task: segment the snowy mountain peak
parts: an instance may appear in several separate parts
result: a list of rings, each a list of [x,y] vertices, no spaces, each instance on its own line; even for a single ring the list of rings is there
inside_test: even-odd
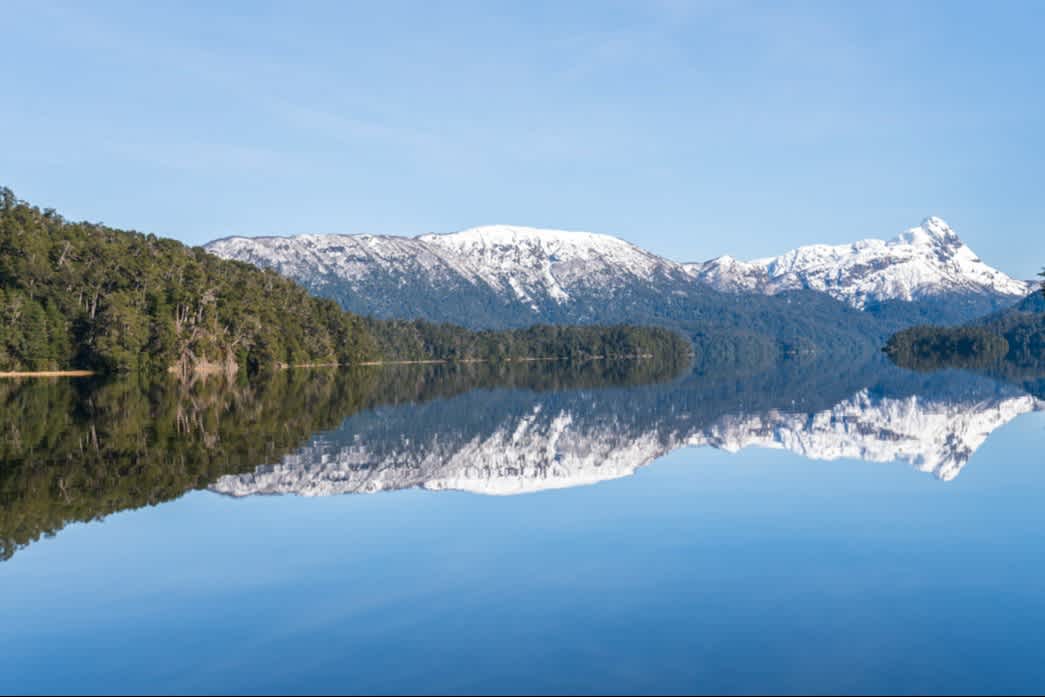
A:
[[[562,230],[511,225],[485,225],[450,233],[421,235],[417,238],[429,242],[452,244],[515,245],[521,244],[560,245],[580,247],[587,246],[634,246],[610,235],[581,231]]]
[[[563,263],[573,261],[589,262],[602,261],[627,265],[643,259],[650,264],[665,262],[626,241],[609,235],[589,232],[502,225],[476,227],[453,233],[423,235],[417,238],[421,242],[447,250],[467,255],[471,258],[481,257],[492,263],[519,262],[538,264],[543,261],[550,263]]]
[[[947,222],[938,216],[931,215],[925,218],[921,223],[921,227],[926,229],[937,230],[950,233],[951,229]]]
[[[651,281],[659,272],[674,273],[681,278],[685,276],[680,266],[671,263],[618,238],[598,233],[500,225],[473,228],[454,233],[425,235],[416,239],[429,247],[456,258],[490,288],[510,292],[514,300],[530,306],[534,311],[551,304],[561,305],[571,301],[578,289],[598,288],[607,293],[630,283]]]
[[[913,245],[941,245],[954,248],[961,247],[965,245],[950,226],[942,218],[931,216],[924,220],[920,226],[908,230],[900,234],[895,243]]]
[[[891,241],[868,239],[844,245],[812,245],[801,247],[776,257],[744,262],[723,256],[701,264],[688,264],[685,269],[696,279],[724,292],[756,292],[771,294],[800,289],[819,290],[861,309],[871,303],[895,300],[909,301],[952,294],[973,294],[1018,299],[1032,291],[1027,283],[1012,278],[982,262],[942,218],[930,216],[919,226],[905,231]]]

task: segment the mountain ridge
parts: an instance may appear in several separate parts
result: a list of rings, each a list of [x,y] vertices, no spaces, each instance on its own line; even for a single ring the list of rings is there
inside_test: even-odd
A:
[[[254,238],[233,235],[205,245],[214,254],[272,268],[302,283],[316,294],[335,299],[346,309],[374,316],[460,322],[473,327],[517,326],[535,322],[591,322],[615,320],[664,323],[662,308],[671,307],[672,320],[703,322],[736,295],[774,297],[793,292],[811,291],[893,322],[883,334],[927,319],[968,320],[1016,302],[1029,286],[982,262],[941,219],[932,217],[890,241],[865,240],[847,245],[809,245],[776,257],[746,262],[727,256],[700,263],[678,263],[614,236],[599,233],[501,225],[475,227],[452,233],[431,233],[408,237],[385,235],[306,235]],[[750,313],[782,312],[787,301],[765,300]]]
[[[745,262],[729,256],[719,257],[706,262],[687,265],[687,269],[697,278],[717,289],[732,292],[744,291],[770,294],[801,288],[817,290],[862,309],[873,303],[895,300],[909,301],[943,294],[984,293],[1012,297],[1014,301],[1030,292],[1031,286],[985,264],[942,218],[930,215],[920,226],[908,229],[890,240],[866,239],[842,245],[804,245],[776,257],[768,257]]]

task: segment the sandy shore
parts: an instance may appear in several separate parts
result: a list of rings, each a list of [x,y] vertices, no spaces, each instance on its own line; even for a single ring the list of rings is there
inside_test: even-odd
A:
[[[86,377],[95,375],[95,371],[83,370],[55,370],[51,371],[14,371],[0,372],[0,378],[28,378],[43,377]]]

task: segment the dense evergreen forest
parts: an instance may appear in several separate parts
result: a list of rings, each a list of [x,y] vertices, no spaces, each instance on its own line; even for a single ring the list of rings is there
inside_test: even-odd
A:
[[[367,318],[364,325],[376,342],[379,354],[386,360],[421,360],[432,357],[451,360],[485,359],[500,360],[516,357],[551,357],[577,359],[595,357],[672,356],[689,354],[690,347],[679,335],[665,329],[622,325],[577,325],[573,326],[539,325],[523,329],[495,330],[467,330],[453,324],[433,323],[422,320],[383,320]]]
[[[202,250],[153,235],[119,230],[100,224],[66,221],[52,209],[42,210],[16,198],[11,189],[0,189],[0,371],[48,370],[78,368],[104,372],[173,371],[185,374],[203,371],[266,370],[283,365],[318,363],[354,364],[386,360],[492,360],[528,357],[580,357],[689,353],[690,345],[671,331],[624,326],[541,327],[505,332],[476,332],[449,325],[369,319],[341,310],[334,301],[311,296],[304,288],[274,272],[240,262],[222,260]]]
[[[957,327],[919,326],[902,331],[892,336],[884,348],[885,353],[899,365],[919,370],[935,370],[943,368],[957,368],[995,372],[1002,374],[1040,372],[1045,365],[1045,285],[1041,292],[1032,294],[1012,308],[994,313],[974,322]]]
[[[912,368],[933,370],[945,365],[949,367],[973,369],[983,368],[1004,360],[1009,351],[1009,344],[1005,338],[987,329],[980,327],[937,327],[929,325],[910,328],[891,337],[884,350],[898,365]]]

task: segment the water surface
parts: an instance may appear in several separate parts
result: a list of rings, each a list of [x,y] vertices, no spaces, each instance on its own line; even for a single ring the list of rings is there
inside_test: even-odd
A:
[[[913,374],[874,362],[826,376],[823,366],[794,364],[744,372],[706,372],[648,367],[414,369],[299,373],[256,384],[179,386],[59,381],[3,385],[3,452],[0,487],[0,691],[7,692],[850,692],[1034,692],[1045,686],[1039,627],[1045,618],[1045,522],[1043,461],[1045,414],[1037,385],[965,373]]]

